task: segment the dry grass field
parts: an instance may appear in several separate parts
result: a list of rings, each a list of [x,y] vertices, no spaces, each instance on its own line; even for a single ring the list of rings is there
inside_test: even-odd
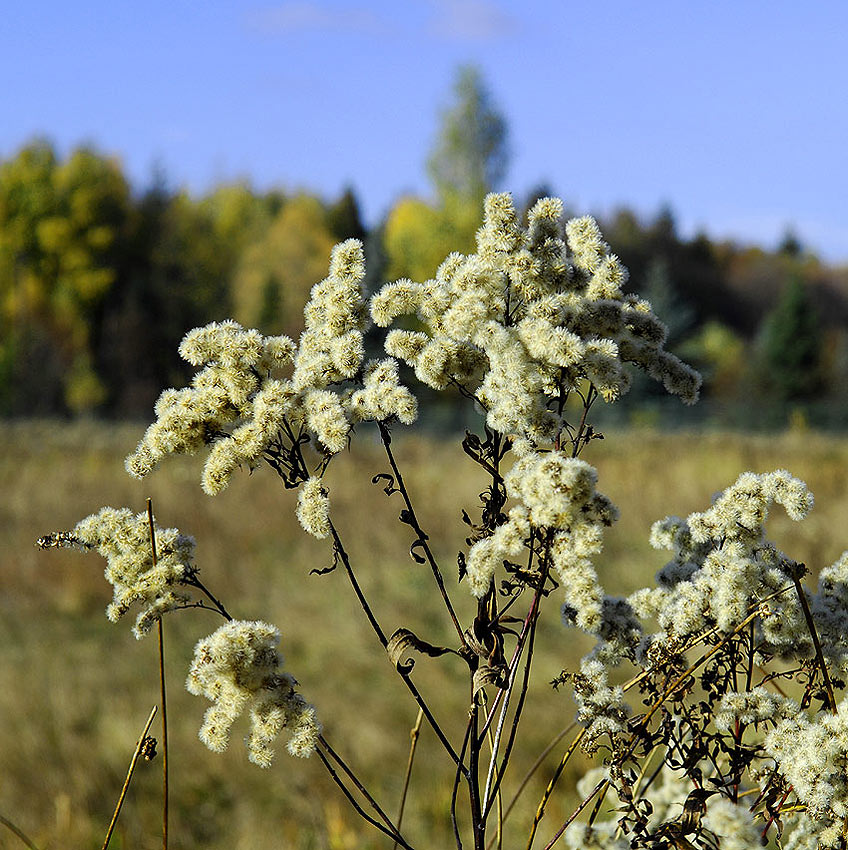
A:
[[[18,423],[0,425],[0,815],[13,819],[41,849],[99,847],[137,738],[158,693],[157,639],[134,640],[128,623],[110,624],[102,613],[112,593],[102,576],[104,562],[95,554],[37,550],[33,541],[46,532],[65,529],[104,505],[142,510],[151,496],[159,523],[196,536],[202,578],[237,618],[268,620],[280,626],[286,663],[323,721],[327,738],[366,779],[390,812],[396,809],[416,710],[365,621],[342,572],[310,576],[310,568],[329,566],[330,546],[303,535],[294,518],[294,497],[268,469],[239,474],[226,492],[212,499],[199,490],[199,458],[174,458],[143,483],[126,476],[122,459],[135,445],[142,427],[94,424]],[[780,547],[815,571],[848,548],[848,440],[805,433],[753,438],[717,433],[695,435],[631,431],[608,434],[583,455],[599,469],[599,488],[619,506],[622,519],[610,532],[597,568],[609,593],[626,593],[649,581],[665,559],[646,543],[652,521],[705,508],[714,492],[733,482],[741,471],[786,468],[809,483],[818,503],[808,520],[796,525],[776,511],[769,530]],[[195,735],[207,704],[183,689],[193,644],[221,624],[206,610],[174,612],[165,622],[170,728],[172,847],[241,850],[272,848],[349,850],[392,845],[361,825],[317,761],[294,760],[282,751],[270,770],[248,764],[239,728],[224,755],[209,753]],[[406,625],[433,643],[451,640],[428,571],[408,558],[409,529],[395,521],[401,505],[369,480],[388,466],[371,431],[363,429],[352,451],[331,464],[328,478],[335,520],[385,631]],[[435,545],[455,603],[466,619],[474,607],[465,587],[455,587],[456,553],[465,535],[459,508],[475,506],[483,481],[456,444],[401,437],[393,445],[425,528]],[[536,644],[535,681],[504,801],[539,752],[573,717],[574,705],[567,691],[554,692],[547,683],[590,645],[561,627],[557,601],[551,597]],[[404,831],[420,849],[452,846],[449,801],[453,777],[429,730],[423,731]],[[138,769],[111,846],[136,850],[159,847],[159,759]],[[464,727],[467,699],[461,662],[448,658],[419,660],[413,676],[454,740]],[[504,847],[518,846],[549,774],[562,752],[555,750],[529,786],[506,826]],[[550,835],[573,805],[573,776],[558,791],[539,836]],[[24,846],[0,825],[0,847]]]

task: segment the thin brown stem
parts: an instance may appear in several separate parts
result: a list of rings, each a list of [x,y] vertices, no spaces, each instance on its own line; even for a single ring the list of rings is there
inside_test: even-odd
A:
[[[138,740],[137,745],[131,760],[126,778],[121,791],[102,846],[102,850],[107,850],[114,828],[116,824],[136,766],[149,730],[155,716],[157,709],[155,705],[151,711],[141,735]]]
[[[160,698],[162,709],[162,792],[163,796],[162,811],[162,826],[163,850],[168,850],[169,803],[169,768],[168,757],[169,753],[167,716],[166,687],[164,661],[163,632],[163,626],[161,618],[158,619],[158,627],[159,671],[160,687]]]
[[[552,534],[548,532],[543,563],[534,597],[523,626],[519,641],[522,646],[526,643],[528,649],[525,664],[521,690],[513,718],[503,757],[495,778],[491,796],[489,792],[492,775],[491,769],[487,778],[486,793],[484,800],[484,819],[488,816],[492,802],[499,790],[502,780],[507,768],[522,714],[528,688],[533,655],[537,622],[539,617],[542,594],[547,579],[550,560],[550,549]],[[496,751],[499,746],[502,728],[514,682],[514,672],[511,672],[510,691],[504,699],[496,740]],[[492,766],[496,759],[496,752],[492,757]],[[521,651],[516,647],[517,655]]]
[[[603,780],[597,784],[593,790],[580,804],[563,824],[554,836],[545,847],[544,850],[550,850],[567,828],[579,815],[598,793],[605,791],[605,787],[609,784],[607,780]]]
[[[822,650],[818,635],[804,590],[796,571],[792,570],[792,578],[814,646],[816,660],[822,674],[824,684],[828,699],[828,707],[833,714],[837,714],[837,707],[832,684]]]
[[[459,637],[463,647],[467,646],[465,636],[447,592],[441,572],[427,541],[428,537],[420,526],[401,472],[397,464],[391,449],[391,435],[385,422],[378,422],[379,431],[386,454],[395,477],[395,481],[407,508],[411,526],[415,532],[420,542],[445,605]]]
[[[399,835],[399,830],[392,822],[370,793],[347,764],[330,745],[323,735],[319,735],[318,740],[330,756],[344,772],[390,830]]]
[[[762,599],[756,609],[730,634],[710,651],[704,655],[670,686],[641,721],[644,726],[653,714],[689,675],[719,650],[724,643],[751,623],[762,611],[761,606],[770,599],[784,593],[789,588],[783,588]],[[539,823],[544,815],[547,803],[564,769],[586,732],[585,726],[580,731],[564,754],[549,783],[540,801],[525,850],[531,849]],[[629,691],[650,674],[651,670],[643,670],[622,686],[624,692]],[[687,651],[718,630],[714,628],[696,638],[687,648]]]
[[[391,830],[365,812],[344,783],[320,747],[315,749],[322,763],[327,770],[333,780],[341,790],[348,801],[360,817],[380,831],[395,840],[403,847],[407,850],[414,850],[396,830]]]
[[[501,792],[499,788],[496,795],[497,811],[497,817],[496,832],[494,838],[497,843],[498,850],[501,850],[503,837],[503,804]],[[490,759],[491,757],[490,770],[494,765],[497,748],[494,736],[490,727],[487,734],[490,747]],[[491,846],[491,839],[486,849]],[[481,732],[481,737],[486,733]],[[484,793],[484,800],[485,802],[486,796]],[[487,777],[487,787],[489,780]],[[486,807],[484,802],[484,812]]]
[[[503,815],[503,823],[505,823],[518,800],[530,780],[544,761],[554,748],[571,729],[576,725],[576,721],[574,721],[558,733],[545,748],[526,772],[519,785],[505,809]],[[494,839],[492,839],[487,846],[487,850],[491,849]]]
[[[462,769],[462,761],[464,760],[470,737],[471,731],[471,719],[469,714],[469,718],[466,728],[460,753],[460,760],[457,764],[457,768],[455,772],[451,795],[450,813],[457,850],[462,850],[462,843],[456,813],[457,796]]]
[[[590,383],[584,402],[582,416],[575,435],[572,440],[572,457],[577,457],[582,449],[581,442],[585,444],[589,440],[584,440],[584,435],[587,422],[587,416],[598,394],[593,384]]]
[[[161,616],[157,619],[158,633],[158,652],[160,695],[162,735],[162,838],[163,850],[168,850],[169,800],[168,728],[167,723],[167,709],[164,652],[163,625]],[[151,547],[152,562],[155,570],[158,562],[152,500],[148,497],[147,504],[148,523]]]
[[[349,581],[366,616],[383,648],[387,647],[388,641],[373,612],[354,574],[349,558],[340,538],[332,522],[330,522],[330,529],[334,542],[335,550],[345,569]],[[396,668],[413,697],[423,712],[445,750],[456,764],[461,765],[461,761],[421,695],[412,681],[408,671]],[[464,770],[462,774],[467,775]]]
[[[514,651],[508,667],[510,685],[505,691],[499,689],[482,729],[481,734],[485,733],[493,721],[495,714],[502,699],[509,699],[514,681],[514,677],[525,643],[530,614],[539,596],[537,592],[526,617],[521,632],[518,637]],[[508,603],[497,614],[494,618],[493,623],[499,623],[508,609],[517,601],[521,594],[519,592],[512,596]],[[527,568],[528,573],[532,568],[534,550],[531,544],[529,551]]]
[[[232,617],[220,601],[214,596],[197,576],[194,575],[185,580],[185,584],[195,587],[205,595],[214,606],[214,610],[221,614],[227,621],[232,621]],[[207,607],[198,605],[197,607]]]
[[[714,655],[729,641],[745,628],[762,613],[759,605],[755,610],[713,647],[677,677],[663,692],[640,721],[639,725],[645,728],[655,713],[692,673],[704,664]],[[627,749],[626,756],[632,755],[638,740],[634,735],[634,741]]]
[[[560,778],[565,767],[582,740],[586,732],[586,727],[582,727],[563,755],[549,782],[537,808],[537,809],[528,839],[525,850],[531,850],[532,845],[538,828],[538,825],[544,815],[547,804]]]
[[[526,645],[528,649],[525,664],[521,690],[513,718],[503,757],[490,791],[490,785],[493,774],[491,770],[487,778],[486,795],[484,802],[484,819],[488,816],[493,801],[499,791],[503,776],[506,771],[514,744],[528,689],[539,610],[540,591],[538,591],[528,616],[529,626],[529,638]],[[504,701],[496,739],[498,746],[508,705],[509,694]],[[491,758],[493,767],[497,756],[496,751]],[[544,573],[540,583],[544,584]]]
[[[0,815],[0,823],[8,829],[20,839],[31,850],[40,850],[23,831],[15,824],[13,822],[2,815]]]
[[[408,790],[410,782],[412,769],[417,747],[418,740],[420,736],[420,729],[424,715],[423,710],[419,707],[418,713],[415,724],[410,731],[410,748],[399,807],[397,819],[397,830],[401,829]],[[397,841],[393,846],[393,850],[397,847]]]

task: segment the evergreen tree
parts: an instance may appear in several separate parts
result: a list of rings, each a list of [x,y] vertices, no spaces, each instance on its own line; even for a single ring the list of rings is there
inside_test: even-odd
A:
[[[764,318],[759,336],[759,373],[765,388],[782,402],[798,401],[810,398],[819,390],[821,383],[820,369],[822,333],[819,317],[807,288],[799,276],[793,275],[789,280],[777,304]]]
[[[338,243],[349,238],[354,238],[364,242],[367,236],[367,232],[362,222],[357,198],[352,188],[347,187],[339,199],[328,208],[327,215],[327,226]]]

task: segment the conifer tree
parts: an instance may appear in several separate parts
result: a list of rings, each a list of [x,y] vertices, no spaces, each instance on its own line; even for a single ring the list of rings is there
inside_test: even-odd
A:
[[[782,402],[797,401],[809,398],[816,393],[820,386],[821,332],[820,320],[807,288],[798,276],[794,275],[788,281],[777,304],[765,317],[761,327],[759,343],[759,371],[764,386]]]

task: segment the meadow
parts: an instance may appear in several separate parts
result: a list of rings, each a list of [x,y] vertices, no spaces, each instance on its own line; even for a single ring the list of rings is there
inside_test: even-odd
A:
[[[104,561],[94,554],[37,550],[33,542],[43,534],[68,528],[105,504],[141,511],[150,496],[159,524],[196,536],[201,577],[236,617],[273,621],[283,632],[281,649],[306,698],[316,705],[328,739],[363,776],[390,813],[397,807],[416,709],[380,649],[341,571],[311,576],[310,570],[331,565],[331,546],[304,534],[295,519],[295,496],[267,469],[237,474],[226,492],[211,498],[199,489],[200,459],[170,458],[155,476],[140,482],[125,475],[122,458],[135,447],[143,426],[41,421],[0,424],[0,643],[0,815],[12,820],[41,848],[99,847],[140,730],[159,694],[156,637],[135,641],[127,623],[110,624],[102,613],[112,593],[102,576]],[[770,538],[814,573],[848,549],[848,439],[803,431],[758,437],[727,433],[664,433],[629,430],[608,433],[582,454],[599,472],[598,488],[620,508],[622,518],[609,532],[596,566],[607,592],[624,594],[649,582],[666,558],[647,544],[650,525],[656,518],[706,509],[712,494],[732,483],[740,472],[785,468],[809,484],[817,504],[804,523],[792,523],[778,510],[769,524]],[[282,754],[268,771],[248,763],[237,728],[228,752],[210,753],[196,737],[206,703],[184,691],[185,676],[194,642],[221,624],[208,611],[188,610],[171,615],[164,624],[169,692],[172,847],[241,850],[272,848],[339,850],[392,846],[361,823],[314,758],[306,762]],[[431,588],[432,575],[409,558],[410,529],[396,521],[401,502],[370,482],[387,465],[373,425],[359,425],[363,438],[335,460],[327,474],[335,521],[378,616],[388,631],[404,625],[434,643],[451,642],[450,632]],[[456,555],[466,535],[460,508],[476,505],[483,480],[454,440],[404,436],[398,427],[394,447],[424,528],[431,537],[462,622],[473,616],[474,601],[464,586],[456,587]],[[567,688],[557,693],[547,684],[592,644],[560,624],[559,601],[551,596],[543,613],[534,660],[534,680],[503,805],[535,758],[573,719],[574,704]],[[453,773],[440,757],[431,731],[424,729],[414,770],[404,830],[417,847],[448,847],[452,835],[448,811]],[[143,850],[160,846],[159,760],[139,766],[110,847]],[[454,739],[462,736],[466,690],[449,685],[464,680],[461,662],[449,658],[418,660],[413,677]],[[517,846],[564,744],[556,746],[532,779],[504,827],[504,847]],[[574,762],[551,804],[540,835],[552,833],[575,803],[574,782],[582,767]],[[14,837],[0,826],[0,847],[18,846]]]

